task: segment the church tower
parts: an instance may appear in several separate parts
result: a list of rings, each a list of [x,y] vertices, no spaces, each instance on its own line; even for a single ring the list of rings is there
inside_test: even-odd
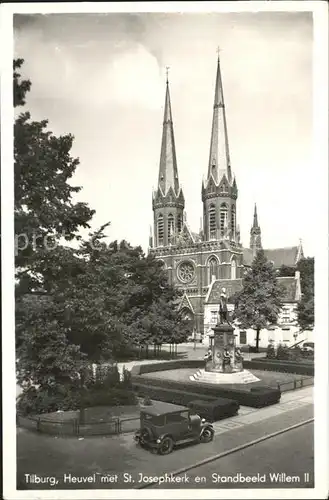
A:
[[[253,224],[250,231],[250,248],[251,248],[253,252],[253,256],[255,256],[260,249],[262,248],[261,237],[261,231],[260,227],[258,223],[257,208],[256,204],[255,202],[254,213]]]
[[[170,245],[174,245],[176,237],[182,231],[183,223],[183,216],[185,204],[184,195],[179,183],[176,154],[171,106],[168,75],[167,76],[162,138],[160,159],[158,183],[157,189],[153,192],[152,203],[154,218],[154,230],[153,247],[166,247]]]
[[[215,90],[209,160],[207,178],[203,181],[202,188],[203,216],[203,241],[209,241],[214,240],[216,241],[224,239],[235,243],[239,243],[239,236],[236,223],[236,203],[238,192],[235,178],[232,174],[229,149],[227,128],[224,99],[219,56],[218,57]]]

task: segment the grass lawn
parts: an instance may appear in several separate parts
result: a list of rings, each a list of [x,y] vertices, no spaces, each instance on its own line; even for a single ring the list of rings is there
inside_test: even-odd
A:
[[[262,385],[277,387],[278,384],[288,384],[303,378],[310,378],[301,375],[288,373],[266,371],[264,370],[252,370],[252,373],[261,381],[250,384],[224,384],[221,386],[230,389],[236,388],[241,389],[247,389],[249,386]],[[196,370],[195,368],[188,368],[184,369],[166,370],[142,375],[143,378],[165,379],[174,381],[185,382],[195,386],[195,382],[189,380],[189,376],[195,374]]]

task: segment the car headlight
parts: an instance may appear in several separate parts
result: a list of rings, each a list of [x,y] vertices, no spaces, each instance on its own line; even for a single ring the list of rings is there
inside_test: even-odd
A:
[[[157,439],[156,441],[158,444],[161,443],[161,439]]]
[[[206,422],[206,419],[204,418],[203,417],[201,421],[202,423]]]

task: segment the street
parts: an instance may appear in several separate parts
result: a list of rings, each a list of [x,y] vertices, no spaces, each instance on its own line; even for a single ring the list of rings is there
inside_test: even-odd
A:
[[[302,426],[222,458],[216,461],[195,468],[187,472],[191,485],[195,488],[298,488],[314,487],[313,474],[313,462],[314,458],[313,439],[314,423],[309,423]],[[152,488],[177,488],[176,484],[164,484],[152,486]],[[255,478],[253,482],[248,482],[248,476]],[[231,482],[234,478],[236,482]]]

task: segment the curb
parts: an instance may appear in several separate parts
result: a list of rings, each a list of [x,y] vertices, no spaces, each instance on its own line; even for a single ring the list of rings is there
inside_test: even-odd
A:
[[[198,462],[172,472],[166,473],[169,475],[176,476],[203,465],[207,464],[234,453],[262,442],[300,427],[308,424],[314,422],[314,418],[311,418],[288,427],[259,438],[218,454]],[[142,489],[153,486],[158,483],[155,481],[139,486],[137,486],[133,489]]]

